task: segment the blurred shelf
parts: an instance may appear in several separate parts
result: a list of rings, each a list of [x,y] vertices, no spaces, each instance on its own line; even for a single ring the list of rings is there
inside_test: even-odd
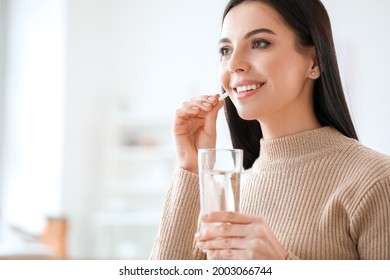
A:
[[[171,137],[171,128],[173,119],[164,112],[146,110],[141,112],[112,112],[106,122],[107,128],[105,136],[106,147],[104,151],[104,176],[98,196],[100,202],[92,218],[92,222],[96,231],[95,250],[103,258],[110,256],[120,256],[128,258],[146,257],[151,248],[154,239],[157,232],[161,217],[161,209],[173,173],[176,157]]]

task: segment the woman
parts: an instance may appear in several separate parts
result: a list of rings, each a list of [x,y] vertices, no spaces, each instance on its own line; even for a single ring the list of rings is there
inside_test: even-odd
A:
[[[390,259],[390,159],[359,144],[344,97],[339,74],[328,15],[319,0],[231,0],[224,13],[220,44],[220,81],[229,98],[224,102],[217,101],[218,96],[201,96],[185,103],[176,112],[174,134],[179,164],[165,202],[161,226],[151,256],[155,259],[202,259],[206,258],[239,259]],[[241,213],[216,212],[200,217],[203,222],[218,222],[219,224],[198,232],[199,203],[197,149],[215,147],[217,111],[224,105],[234,147],[244,149],[244,167],[250,170],[242,184]]]

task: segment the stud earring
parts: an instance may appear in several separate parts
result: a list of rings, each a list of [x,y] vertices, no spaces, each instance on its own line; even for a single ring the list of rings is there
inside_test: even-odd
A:
[[[313,75],[311,76],[315,76],[316,74],[316,72],[314,70],[311,74]]]

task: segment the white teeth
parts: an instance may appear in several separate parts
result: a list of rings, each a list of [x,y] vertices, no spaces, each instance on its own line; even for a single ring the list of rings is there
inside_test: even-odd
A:
[[[237,87],[237,92],[239,93],[245,91],[254,90],[260,87],[262,85],[260,84],[256,84],[252,85],[244,86]]]

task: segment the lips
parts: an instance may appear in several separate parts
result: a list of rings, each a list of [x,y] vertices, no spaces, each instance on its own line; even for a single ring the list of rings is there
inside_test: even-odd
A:
[[[258,84],[254,84],[245,86],[239,86],[235,89],[237,93],[245,92],[248,91],[257,89],[261,87],[261,85],[259,82]]]
[[[247,80],[245,81],[240,81],[232,84],[231,88],[233,89],[233,90],[237,95],[240,98],[246,97],[251,95],[258,89],[262,87],[265,83],[266,82],[252,81]]]

